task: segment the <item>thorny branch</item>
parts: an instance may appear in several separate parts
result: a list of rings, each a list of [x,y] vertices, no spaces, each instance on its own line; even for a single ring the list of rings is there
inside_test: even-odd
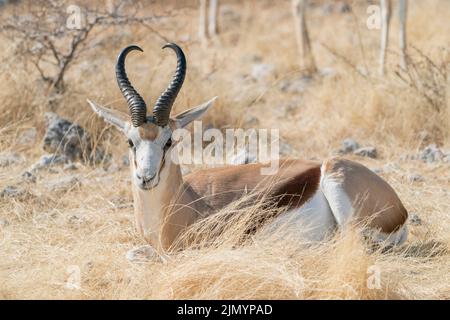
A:
[[[48,84],[50,89],[56,93],[63,93],[65,89],[64,75],[74,62],[88,45],[88,40],[94,29],[135,24],[141,24],[162,39],[167,40],[164,36],[157,32],[151,27],[150,23],[166,17],[156,15],[139,17],[139,8],[135,6],[126,11],[129,1],[122,0],[117,2],[107,12],[96,9],[83,8],[80,12],[80,25],[75,28],[66,27],[68,16],[67,10],[68,6],[61,0],[46,1],[38,0],[29,5],[28,15],[14,14],[4,19],[0,31],[16,44],[16,56],[24,57],[24,63],[30,62],[37,71],[44,82]],[[51,64],[52,68],[45,68]]]
[[[439,63],[437,63],[415,46],[412,47],[418,55],[419,58],[414,60],[411,56],[407,56],[409,69],[405,70],[400,70],[395,72],[396,76],[407,85],[425,99],[434,110],[438,112],[444,110],[446,103],[446,85],[449,78],[446,60]]]

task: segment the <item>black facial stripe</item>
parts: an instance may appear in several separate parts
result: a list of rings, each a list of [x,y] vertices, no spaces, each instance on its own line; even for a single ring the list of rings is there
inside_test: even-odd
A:
[[[172,140],[173,139],[169,138],[166,143],[165,146],[166,149],[171,147],[172,145]]]

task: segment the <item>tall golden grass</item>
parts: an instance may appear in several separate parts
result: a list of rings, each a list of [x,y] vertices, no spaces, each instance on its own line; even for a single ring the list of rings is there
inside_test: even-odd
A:
[[[339,232],[323,244],[303,245],[301,235],[293,235],[281,228],[265,237],[254,235],[239,245],[243,227],[254,214],[269,214],[258,205],[244,210],[237,204],[232,204],[210,221],[199,222],[185,236],[200,240],[183,251],[170,253],[164,262],[129,263],[124,256],[128,250],[144,243],[134,230],[128,170],[107,171],[101,166],[81,165],[75,173],[81,182],[67,190],[49,192],[46,181],[69,174],[60,168],[39,173],[37,183],[21,182],[21,173],[42,155],[40,140],[44,133],[44,112],[51,110],[86,127],[96,140],[119,162],[127,147],[120,135],[93,115],[86,102],[87,97],[125,112],[126,106],[116,86],[113,68],[116,56],[122,46],[135,42],[143,47],[145,54],[132,54],[127,60],[128,75],[150,106],[167,84],[174,69],[174,55],[159,49],[164,42],[146,29],[133,26],[109,30],[94,36],[102,41],[82,55],[67,75],[68,89],[57,105],[49,107],[46,89],[31,66],[24,66],[13,53],[14,43],[1,40],[0,146],[1,152],[18,152],[25,157],[24,162],[0,169],[0,189],[18,183],[27,192],[16,198],[0,197],[0,298],[153,299],[232,299],[255,298],[282,299],[450,299],[450,186],[449,165],[441,163],[431,165],[413,160],[401,160],[404,153],[417,153],[425,144],[420,138],[426,130],[427,140],[449,150],[450,123],[449,78],[434,84],[429,60],[445,69],[449,63],[450,26],[447,21],[450,4],[445,0],[411,2],[408,26],[409,40],[424,56],[410,48],[411,62],[417,65],[416,82],[435,85],[446,96],[437,109],[432,106],[422,90],[409,86],[396,75],[396,51],[394,43],[389,56],[388,76],[382,79],[376,77],[379,31],[366,29],[366,1],[354,1],[354,13],[323,15],[318,6],[310,11],[309,21],[313,48],[319,68],[333,68],[335,75],[317,79],[302,93],[281,92],[279,83],[301,77],[289,1],[274,4],[270,1],[224,2],[220,36],[206,45],[196,41],[198,12],[193,2],[181,8],[179,3],[166,2],[177,15],[169,19],[171,27],[164,26],[164,36],[184,47],[188,60],[188,75],[175,106],[175,113],[218,95],[219,99],[204,121],[220,128],[248,126],[248,117],[255,117],[262,128],[280,128],[282,137],[295,149],[294,156],[319,159],[332,155],[344,137],[351,136],[364,143],[377,146],[380,156],[377,160],[354,158],[372,168],[386,168],[381,174],[396,190],[410,213],[419,215],[423,223],[410,226],[410,238],[405,246],[387,253],[368,251],[356,229]],[[274,66],[274,73],[257,82],[249,76],[255,59]],[[66,288],[72,265],[81,271],[80,289]],[[22,143],[20,136],[32,127],[37,128],[37,143]],[[380,270],[381,287],[369,288],[371,270]],[[234,215],[233,223],[222,223],[221,217]],[[424,181],[412,181],[407,177],[419,173]],[[214,232],[211,223],[220,224],[221,232]],[[146,14],[155,9],[150,5],[143,9]],[[364,67],[370,76],[356,72]]]

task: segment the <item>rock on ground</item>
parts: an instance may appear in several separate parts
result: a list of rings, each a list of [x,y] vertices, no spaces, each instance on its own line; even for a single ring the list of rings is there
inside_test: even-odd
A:
[[[401,160],[419,160],[429,164],[435,164],[441,162],[446,163],[450,163],[450,150],[445,151],[441,149],[435,144],[430,144],[417,154],[406,154],[401,157]]]
[[[7,167],[11,165],[23,163],[24,159],[20,154],[13,152],[6,152],[8,153],[4,153],[0,154],[0,167]]]
[[[352,153],[355,155],[365,157],[373,158],[373,159],[377,158],[377,150],[376,148],[372,146],[360,147],[360,145],[355,139],[351,138],[347,138],[342,141],[342,146],[338,151],[339,154],[345,154]]]
[[[274,72],[275,68],[272,64],[257,63],[252,66],[251,75],[251,76],[254,80],[259,81],[264,79],[271,75]]]
[[[430,144],[429,146],[425,147],[423,151],[419,154],[419,158],[423,161],[427,163],[433,163],[442,161],[443,162],[450,162],[450,153],[446,153],[439,148],[438,148],[436,144]]]
[[[410,214],[410,215],[409,219],[411,224],[417,226],[422,225],[422,219],[416,214]]]
[[[133,207],[133,203],[127,198],[119,196],[116,196],[111,199],[111,202],[116,210],[117,209],[131,208]]]
[[[63,164],[68,162],[68,158],[64,155],[52,154],[48,154],[41,156],[39,160],[30,167],[27,171],[27,172],[32,174],[37,172],[40,170],[52,167],[54,165]]]
[[[417,182],[423,182],[424,180],[423,176],[422,176],[418,174],[412,174],[408,176],[408,180],[410,183]]]
[[[22,181],[24,182],[28,182],[35,183],[37,179],[35,175],[32,173],[28,171],[25,171],[21,176]]]
[[[81,183],[80,179],[76,176],[74,175],[70,175],[72,176],[66,176],[59,178],[53,179],[47,182],[46,183],[47,188],[51,191],[65,191],[70,189]]]
[[[95,151],[92,148],[91,137],[82,127],[63,118],[52,112],[45,113],[46,131],[43,142],[43,149],[48,152],[63,155],[72,161],[78,159],[97,162],[102,160],[104,156],[104,151],[97,147]]]
[[[353,152],[354,154],[359,156],[373,158],[373,159],[377,158],[377,149],[374,147],[364,147],[358,149]]]
[[[282,92],[293,93],[300,94],[298,93],[303,93],[313,82],[313,77],[306,75],[300,77],[296,79],[289,79],[283,80],[280,84],[280,89]]]
[[[15,198],[23,196],[27,192],[21,188],[17,186],[9,185],[11,186],[6,186],[0,193],[0,198],[7,198],[5,197]]]
[[[1,218],[0,219],[0,228],[3,228],[9,225],[10,224],[8,220]]]
[[[342,146],[340,150],[338,150],[342,153],[350,153],[355,151],[360,148],[360,147],[359,143],[355,140],[351,138],[347,138],[342,141]]]
[[[73,171],[78,170],[81,166],[81,165],[77,163],[71,163],[73,162],[69,163],[68,163],[63,166],[63,170],[66,171]]]
[[[162,262],[163,260],[162,258],[151,245],[144,245],[132,249],[127,252],[126,254],[126,258],[129,262],[136,263],[141,263],[153,261],[154,262]]]

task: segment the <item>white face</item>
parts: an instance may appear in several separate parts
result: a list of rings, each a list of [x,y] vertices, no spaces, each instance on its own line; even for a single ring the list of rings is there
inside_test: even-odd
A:
[[[160,178],[160,173],[163,167],[171,160],[170,152],[173,147],[171,138],[172,134],[172,129],[168,126],[162,128],[153,124],[147,123],[138,128],[130,126],[126,133],[128,139],[130,162],[133,183],[138,187],[144,190],[148,190],[153,188],[158,185]]]
[[[149,121],[138,127],[132,126],[128,115],[99,106],[88,100],[93,111],[109,123],[116,127],[127,137],[130,150],[130,162],[133,183],[142,190],[149,190],[156,187],[159,183],[161,170],[171,161],[170,153],[174,146],[171,139],[174,128],[183,128],[193,121],[200,118],[212,105],[214,98],[209,101],[179,114],[169,120],[169,125],[162,127],[156,125]]]

